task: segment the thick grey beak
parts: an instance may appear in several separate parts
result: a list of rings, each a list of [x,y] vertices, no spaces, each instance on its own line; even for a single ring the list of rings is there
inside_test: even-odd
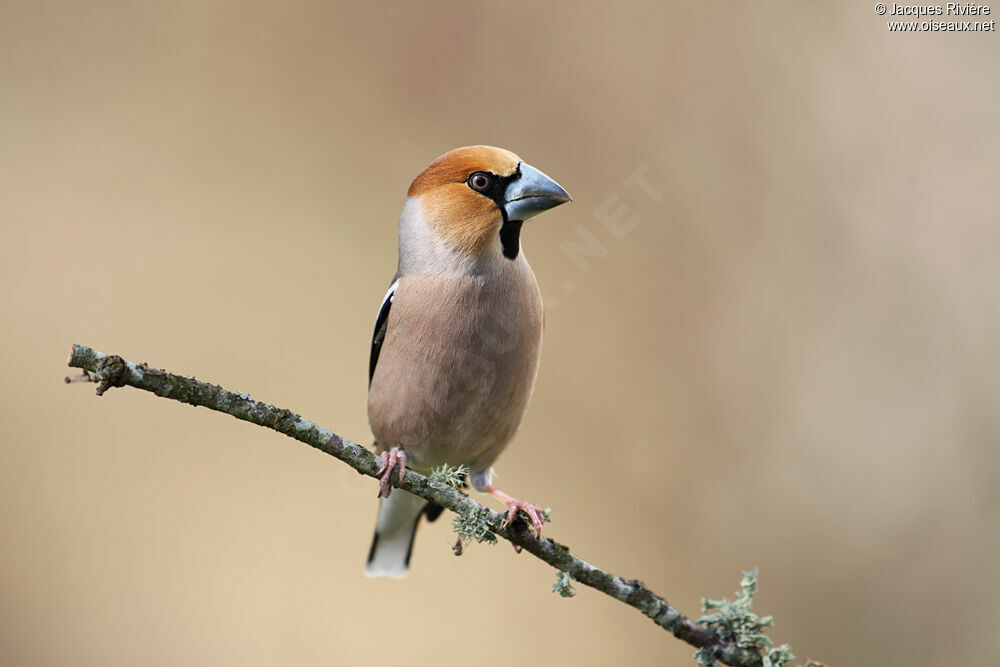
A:
[[[526,220],[544,211],[573,200],[569,194],[555,181],[539,170],[523,162],[519,165],[520,177],[509,184],[505,192],[504,205],[508,221]]]

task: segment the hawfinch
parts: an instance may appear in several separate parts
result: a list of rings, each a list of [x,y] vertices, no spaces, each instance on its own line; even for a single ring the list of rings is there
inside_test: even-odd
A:
[[[466,466],[472,486],[497,498],[509,508],[507,520],[524,510],[539,535],[543,521],[540,506],[516,499],[492,485],[493,464],[518,428],[533,388],[539,361],[543,319],[541,292],[519,243],[523,221],[572,199],[556,182],[509,151],[489,146],[470,146],[452,150],[432,162],[410,185],[398,224],[399,247],[398,268],[377,314],[370,354],[368,416],[381,460],[380,509],[366,568],[367,576],[406,576],[417,525],[423,514],[433,521],[443,509],[401,489],[391,494],[390,477],[395,468],[401,480],[408,468],[426,473],[443,464]]]

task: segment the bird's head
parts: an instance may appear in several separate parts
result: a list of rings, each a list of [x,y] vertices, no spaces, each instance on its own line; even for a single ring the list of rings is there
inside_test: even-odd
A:
[[[499,236],[504,255],[511,259],[518,255],[518,235],[522,222],[544,211],[572,200],[569,194],[552,179],[539,170],[524,162],[512,152],[491,146],[469,146],[452,150],[433,161],[410,185],[407,197],[419,199],[426,220],[433,233],[454,249],[472,255],[482,254]]]

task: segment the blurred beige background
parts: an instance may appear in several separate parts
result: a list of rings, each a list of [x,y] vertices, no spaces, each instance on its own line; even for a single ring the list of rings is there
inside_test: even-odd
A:
[[[369,582],[361,574],[376,511],[376,485],[308,447],[227,417],[125,388],[96,399],[91,386],[66,386],[64,361],[72,341],[246,391],[367,444],[366,371],[372,321],[395,263],[395,224],[408,182],[433,158],[454,146],[484,142],[508,147],[564,184],[576,201],[529,224],[523,240],[548,302],[546,340],[537,392],[519,436],[498,465],[504,488],[555,509],[549,534],[614,573],[640,578],[694,617],[702,596],[733,595],[742,568],[761,567],[758,609],[777,618],[772,636],[798,653],[837,665],[989,664],[998,650],[1000,315],[1000,103],[998,34],[890,34],[870,3],[788,2],[765,3],[585,4],[444,3],[395,5],[205,2],[136,7],[120,3],[5,2],[0,10],[0,307],[3,313],[0,448],[0,662],[11,665],[511,664],[690,665],[690,650],[632,610],[588,589],[570,601],[551,594],[552,569],[507,547],[474,546],[457,559],[447,519],[421,529],[409,580]],[[600,217],[623,206],[635,227],[618,239]],[[640,168],[652,188],[624,184]]]

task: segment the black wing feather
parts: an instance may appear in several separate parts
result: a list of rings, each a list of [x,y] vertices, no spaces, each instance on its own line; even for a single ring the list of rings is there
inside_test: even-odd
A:
[[[373,377],[387,329],[389,314],[394,297],[398,285],[398,281],[395,277],[384,298],[377,316],[374,329],[370,353],[369,374],[369,387]]]

